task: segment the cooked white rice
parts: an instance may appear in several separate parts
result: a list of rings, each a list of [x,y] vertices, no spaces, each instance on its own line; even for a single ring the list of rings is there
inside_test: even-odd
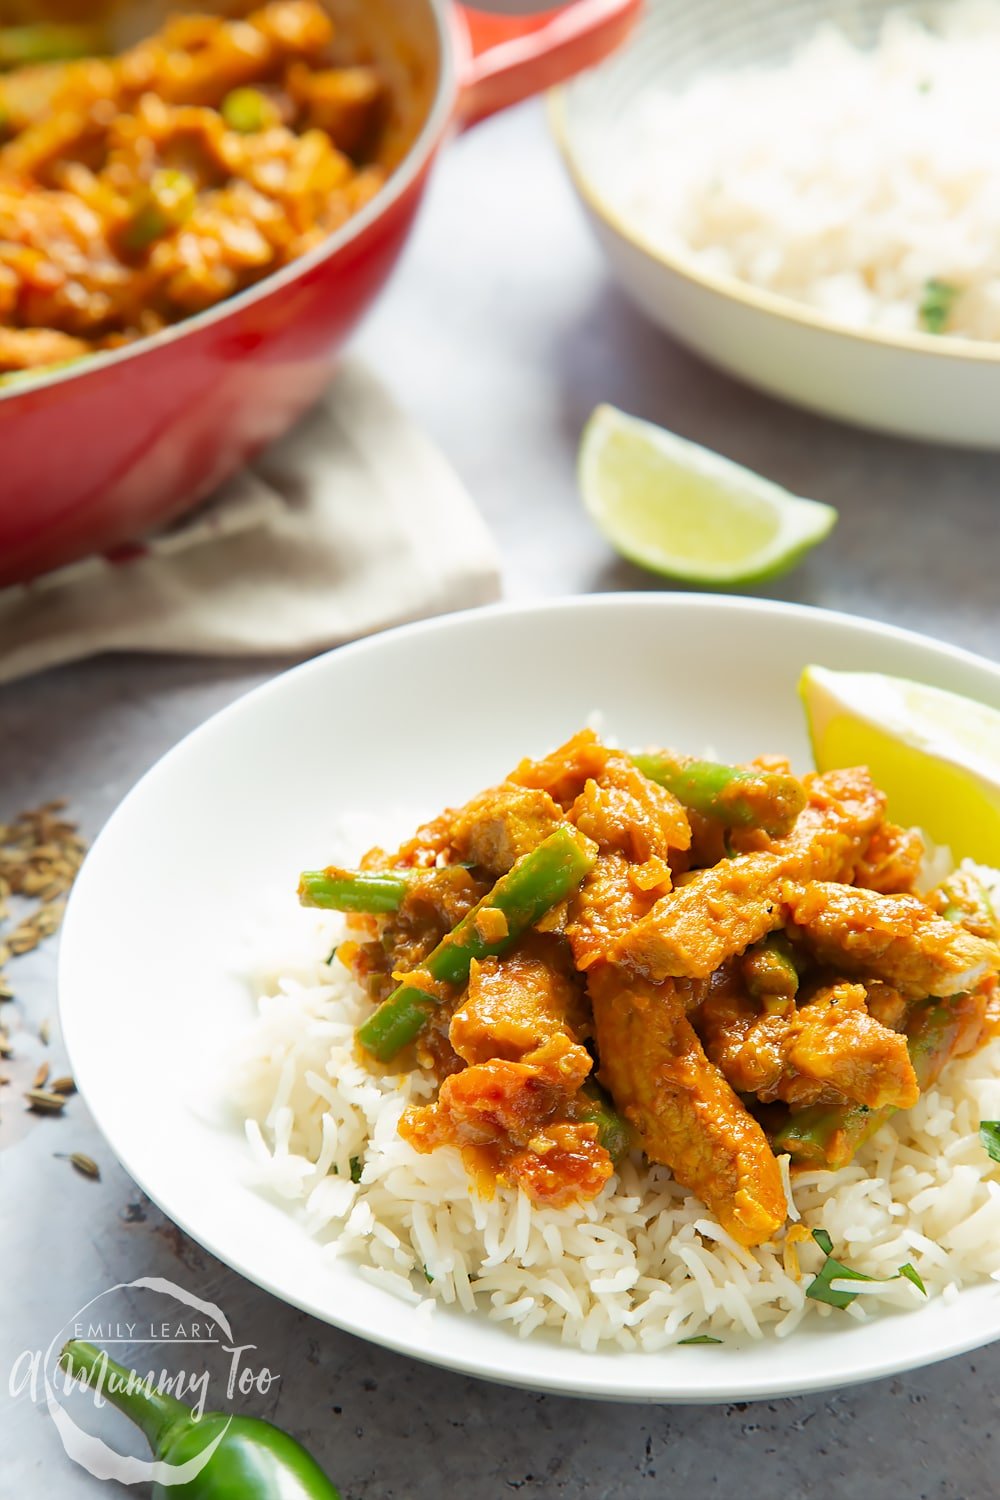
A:
[[[341,964],[325,962],[342,920],[294,911],[290,932],[297,958],[260,982],[259,1017],[240,1044],[232,1093],[242,1111],[257,1183],[281,1199],[330,1254],[354,1259],[363,1275],[413,1304],[450,1304],[510,1325],[522,1338],[544,1326],[587,1351],[607,1343],[651,1352],[697,1334],[787,1337],[805,1316],[865,1319],[881,1306],[908,1310],[924,1300],[907,1279],[887,1280],[843,1312],[806,1299],[805,1288],[824,1257],[812,1242],[796,1246],[787,1265],[784,1238],[751,1252],[737,1245],[696,1198],[637,1154],[623,1164],[595,1201],[565,1209],[534,1208],[524,1194],[500,1187],[490,1202],[474,1195],[457,1149],[420,1155],[397,1135],[397,1122],[405,1105],[433,1097],[433,1082],[419,1073],[378,1079],[356,1061],[353,1030],[369,1011],[368,1002]],[[789,1218],[830,1232],[838,1259],[876,1278],[892,1278],[903,1263],[915,1265],[930,1295],[953,1296],[956,1288],[1000,1273],[1000,1170],[979,1143],[979,1120],[1000,1118],[1000,1039],[953,1065],[896,1127],[887,1126],[844,1171],[795,1173]],[[999,895],[1000,874],[987,872]]]
[[[1000,340],[1000,172],[995,144],[1000,135],[1000,4],[995,0],[961,0],[943,7],[934,31],[902,12],[890,12],[875,48],[859,50],[830,25],[821,30],[785,64],[704,75],[675,93],[658,86],[637,94],[608,134],[600,180],[609,203],[649,241],[698,265],[806,303],[844,324],[896,331],[930,331],[988,340]],[[959,289],[942,330],[920,317],[932,281]]]

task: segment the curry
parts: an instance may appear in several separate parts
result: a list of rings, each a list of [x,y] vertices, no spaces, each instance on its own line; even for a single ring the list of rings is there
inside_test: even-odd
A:
[[[0,116],[0,372],[24,371],[73,359],[150,334],[226,299],[321,243],[372,198],[386,178],[378,153],[389,101],[379,68],[357,59],[317,0],[273,0],[239,19],[178,13],[155,34],[116,56],[77,56],[101,45],[100,33],[86,27],[46,26],[0,29]]]
[[[498,1182],[521,1188],[535,1202],[558,1206],[597,1196],[624,1150],[639,1149],[702,1199],[735,1241],[751,1247],[771,1239],[787,1218],[781,1157],[801,1166],[839,1168],[894,1112],[911,1108],[951,1058],[976,1048],[997,1018],[1000,922],[975,874],[963,866],[936,889],[920,893],[923,839],[886,818],[886,799],[863,767],[797,777],[780,756],[729,767],[657,750],[629,756],[585,730],[544,759],[522,761],[505,781],[423,826],[397,851],[369,850],[357,872],[331,868],[302,875],[303,903],[350,912],[348,937],[336,954],[368,991],[375,1009],[358,1031],[358,1050],[372,1067],[432,1069],[440,1085],[433,1103],[407,1108],[398,1128],[419,1152],[457,1145],[479,1191],[489,1195]]]

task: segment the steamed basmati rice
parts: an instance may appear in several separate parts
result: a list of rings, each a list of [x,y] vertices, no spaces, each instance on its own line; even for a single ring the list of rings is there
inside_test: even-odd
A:
[[[880,1308],[910,1309],[924,1300],[910,1280],[887,1280],[841,1312],[807,1299],[804,1290],[824,1259],[815,1244],[786,1237],[752,1251],[737,1245],[698,1200],[637,1153],[623,1163],[595,1201],[563,1209],[533,1207],[524,1194],[500,1187],[489,1202],[473,1194],[458,1151],[449,1147],[421,1156],[399,1137],[396,1124],[405,1105],[433,1097],[434,1081],[418,1072],[380,1079],[355,1059],[352,1036],[370,1004],[341,964],[326,962],[341,919],[316,917],[306,957],[260,985],[259,1017],[240,1045],[232,1092],[243,1115],[257,1182],[285,1203],[331,1256],[350,1256],[366,1278],[429,1312],[439,1303],[482,1313],[526,1337],[542,1326],[587,1351],[604,1344],[653,1351],[697,1334],[786,1337],[805,1316],[864,1319]],[[876,1278],[892,1278],[903,1263],[915,1265],[930,1295],[944,1295],[984,1277],[1000,1277],[1000,1170],[979,1143],[979,1120],[1000,1118],[1000,1039],[954,1064],[896,1127],[886,1126],[843,1171],[796,1173],[788,1185],[790,1221],[827,1229],[843,1262]],[[998,894],[1000,875],[986,871]]]
[[[943,7],[933,30],[902,11],[889,13],[874,49],[857,49],[833,26],[824,27],[785,64],[708,74],[673,92],[656,85],[636,95],[606,135],[598,179],[609,205],[650,242],[711,272],[735,277],[814,307],[842,324],[891,331],[927,331],[987,340],[1000,340],[1000,179],[995,144],[1000,134],[1000,5],[996,0],[963,0]]]

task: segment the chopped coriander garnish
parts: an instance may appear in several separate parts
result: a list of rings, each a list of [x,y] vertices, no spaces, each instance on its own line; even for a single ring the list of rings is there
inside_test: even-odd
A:
[[[832,1256],[832,1239],[826,1230],[820,1228],[812,1230],[812,1237],[826,1256],[823,1266],[806,1289],[805,1297],[842,1309],[846,1308],[856,1299],[857,1293],[831,1286],[833,1282],[854,1281],[870,1283],[879,1279],[846,1266]],[[892,1281],[904,1278],[911,1282],[923,1295],[927,1295],[925,1286],[919,1274],[911,1264],[907,1263],[900,1267],[895,1276],[885,1280]]]
[[[982,1145],[992,1160],[1000,1163],[1000,1121],[984,1121],[980,1123],[979,1138]]]
[[[685,1338],[678,1341],[678,1347],[684,1345],[698,1345],[711,1344],[718,1345],[724,1343],[721,1339],[705,1334],[698,1335]]]
[[[900,1267],[898,1275],[910,1281],[925,1297],[927,1294],[925,1284],[916,1269],[910,1263],[906,1263]]]
[[[832,1255],[833,1245],[832,1239],[826,1230],[822,1228],[812,1229],[812,1236],[814,1240],[819,1246],[826,1256]]]
[[[332,965],[338,951],[338,945],[335,945],[331,950],[324,962],[328,966]]]
[[[422,1268],[423,1274],[425,1279],[429,1284],[434,1282],[434,1277],[432,1273],[431,1274],[425,1264]]]
[[[362,1171],[361,1157],[355,1156],[350,1157],[350,1175],[352,1183],[356,1184],[360,1182]]]
[[[834,1290],[830,1283],[834,1281],[850,1280],[869,1281],[873,1279],[865,1274],[852,1270],[828,1254],[821,1269],[806,1289],[805,1297],[842,1309],[848,1307],[855,1299],[856,1294],[841,1290]]]
[[[924,330],[930,334],[939,335],[945,331],[955,300],[959,294],[960,288],[950,283],[932,277],[925,283],[922,300],[918,310],[919,321]]]

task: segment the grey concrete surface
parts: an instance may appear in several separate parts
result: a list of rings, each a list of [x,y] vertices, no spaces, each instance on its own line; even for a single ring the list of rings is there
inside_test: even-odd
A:
[[[392,288],[359,340],[360,347],[451,458],[481,505],[501,545],[509,597],[659,586],[614,558],[580,512],[573,474],[577,433],[594,403],[605,399],[657,420],[841,508],[836,534],[789,579],[763,592],[895,621],[994,656],[1000,641],[995,587],[1000,557],[1000,458],[932,448],[866,435],[787,409],[712,372],[645,324],[610,283],[564,182],[538,106],[528,106],[457,141],[442,164],[417,234]],[[508,1495],[614,1500],[659,1496],[730,1500],[988,1500],[997,1493],[999,1347],[880,1384],[826,1396],[721,1408],[645,1408],[583,1403],[503,1390],[409,1362],[318,1324],[246,1284],[171,1227],[118,1168],[76,1098],[61,1122],[24,1116],[12,1086],[0,1103],[0,1495],[88,1500],[113,1492],[65,1459],[47,1415],[26,1397],[7,1398],[8,1373],[18,1352],[45,1344],[74,1309],[106,1287],[144,1275],[166,1276],[224,1307],[239,1337],[282,1381],[244,1407],[284,1422],[312,1446],[351,1500],[499,1500]],[[63,794],[92,836],[134,780],[185,731],[278,668],[274,664],[119,658],[91,662],[0,690],[0,815]],[[55,1020],[54,944],[17,970],[21,1059],[5,1068],[18,1080],[45,1050],[31,1039],[43,1018],[54,1019],[49,1053],[57,1070],[62,1056]],[[85,1181],[52,1153],[84,1149],[101,1163],[101,1182]]]

